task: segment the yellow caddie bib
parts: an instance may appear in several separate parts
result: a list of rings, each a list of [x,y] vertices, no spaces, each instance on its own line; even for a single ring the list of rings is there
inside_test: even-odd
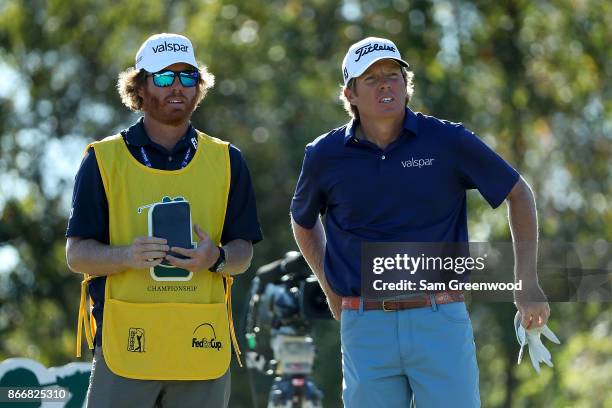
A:
[[[127,378],[162,380],[201,380],[218,378],[228,370],[231,354],[230,327],[231,319],[230,278],[225,293],[223,276],[205,270],[193,274],[180,269],[157,268],[153,270],[130,270],[108,276],[106,280],[102,343],[106,364],[116,374]],[[228,143],[198,132],[197,145],[193,158],[185,168],[173,171],[158,170],[143,165],[131,155],[120,135],[112,136],[93,144],[109,207],[110,246],[130,245],[136,237],[149,235],[149,218],[147,214],[154,206],[168,200],[183,200],[189,203],[193,224],[198,224],[218,246],[220,241],[227,204],[231,176]]]

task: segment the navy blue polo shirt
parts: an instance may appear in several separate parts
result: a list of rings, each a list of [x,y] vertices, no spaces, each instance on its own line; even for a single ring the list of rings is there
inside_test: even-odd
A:
[[[66,236],[93,239],[105,244],[109,244],[108,202],[93,148],[88,150],[75,177],[71,214],[68,224]],[[220,243],[225,244],[236,239],[242,239],[256,243],[263,238],[257,216],[256,203],[251,181],[250,173],[239,149],[230,144],[229,149],[231,176],[227,209]],[[164,170],[178,170],[190,162],[195,153],[191,139],[197,136],[194,127],[190,124],[184,137],[170,151],[149,139],[142,119],[121,133],[130,152],[142,165],[148,160],[153,168]],[[89,291],[94,303],[93,314],[98,324],[98,331],[96,337],[96,345],[101,346],[101,330],[106,276],[90,281]],[[141,154],[143,148],[145,155]]]
[[[477,136],[462,125],[442,120],[406,109],[403,128],[398,138],[383,150],[367,140],[357,140],[355,133],[358,123],[354,120],[319,137],[307,145],[302,169],[291,205],[291,214],[296,223],[305,228],[312,229],[320,213],[325,215],[324,223],[327,241],[324,266],[327,279],[336,293],[343,296],[359,296],[361,291],[360,268],[361,246],[363,242],[468,242],[466,190],[476,188],[494,209],[500,205],[518,180],[519,174]]]

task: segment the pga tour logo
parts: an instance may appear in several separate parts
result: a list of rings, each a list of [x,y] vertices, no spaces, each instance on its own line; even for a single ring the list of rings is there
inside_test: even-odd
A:
[[[145,352],[145,347],[144,349],[145,341],[145,333],[144,329],[140,328],[129,328],[128,339],[127,351],[140,353]]]

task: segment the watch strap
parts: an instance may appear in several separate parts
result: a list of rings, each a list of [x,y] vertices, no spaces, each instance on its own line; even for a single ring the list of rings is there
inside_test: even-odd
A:
[[[226,260],[225,252],[222,246],[218,246],[219,252],[219,256],[215,263],[211,266],[209,270],[212,272],[218,272],[224,268]]]

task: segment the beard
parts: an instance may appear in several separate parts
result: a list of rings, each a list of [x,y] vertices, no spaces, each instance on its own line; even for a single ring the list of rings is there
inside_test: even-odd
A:
[[[196,107],[197,94],[188,100],[181,92],[174,92],[163,99],[163,100],[152,94],[144,87],[143,92],[144,94],[142,110],[159,122],[165,125],[173,126],[177,126],[188,122],[192,114]],[[183,105],[175,106],[166,102],[177,97],[183,101]]]

